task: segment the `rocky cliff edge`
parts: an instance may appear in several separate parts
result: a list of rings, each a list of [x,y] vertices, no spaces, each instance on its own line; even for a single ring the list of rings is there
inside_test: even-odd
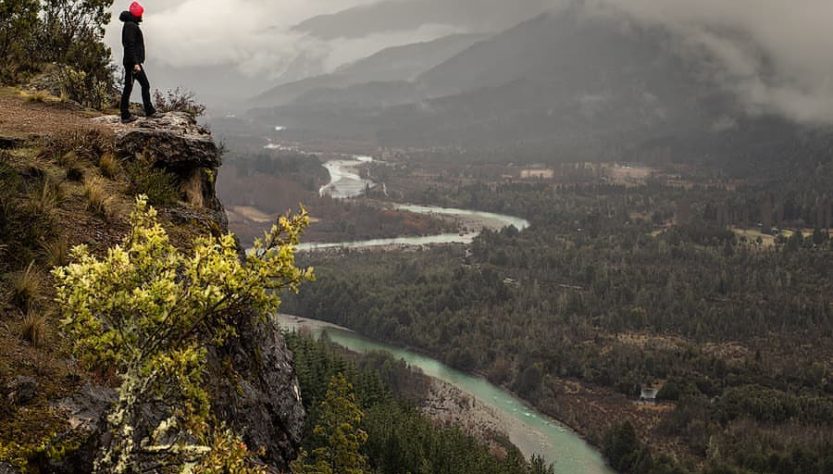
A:
[[[68,247],[85,243],[94,252],[102,252],[119,241],[126,231],[125,212],[105,217],[91,210],[84,186],[90,177],[101,180],[115,209],[129,209],[133,198],[130,184],[125,176],[102,178],[101,157],[112,153],[124,167],[139,161],[172,174],[179,197],[177,204],[156,207],[173,241],[187,250],[190,240],[200,234],[228,232],[225,213],[213,187],[221,165],[221,153],[208,131],[187,114],[174,112],[124,125],[115,116],[93,117],[91,113],[65,110],[59,103],[25,101],[12,90],[1,89],[0,96],[0,215],[0,294],[12,290],[14,279],[35,267],[41,280],[40,293],[27,304],[29,314],[44,313],[43,336],[26,332],[27,314],[15,300],[0,299],[0,452],[0,472],[14,472],[13,464],[26,465],[44,472],[89,472],[96,450],[108,437],[102,422],[115,398],[111,385],[99,376],[81,373],[62,348],[59,324],[53,319],[51,282],[48,274],[55,252],[52,241],[61,241]],[[263,462],[280,472],[297,456],[305,416],[291,355],[276,324],[258,322],[258,318],[241,317],[237,336],[209,353],[209,386],[215,415],[241,435],[252,451],[262,453]],[[34,208],[43,225],[31,230]],[[60,456],[45,455],[59,449]]]

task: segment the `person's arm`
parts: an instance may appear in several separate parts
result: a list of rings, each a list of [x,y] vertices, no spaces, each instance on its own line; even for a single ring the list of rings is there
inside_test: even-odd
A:
[[[137,71],[141,69],[138,60],[138,56],[137,52],[139,39],[138,36],[138,26],[129,23],[125,25],[123,36],[123,44],[125,51],[125,62]]]

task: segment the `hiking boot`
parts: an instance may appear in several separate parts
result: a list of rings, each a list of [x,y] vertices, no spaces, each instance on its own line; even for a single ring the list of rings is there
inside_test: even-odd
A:
[[[160,116],[162,115],[155,111],[149,114],[146,113],[145,117],[148,119],[154,119],[162,117]]]
[[[121,121],[122,124],[128,124],[136,121],[137,119],[137,117],[133,115],[130,116],[126,118],[122,118]]]

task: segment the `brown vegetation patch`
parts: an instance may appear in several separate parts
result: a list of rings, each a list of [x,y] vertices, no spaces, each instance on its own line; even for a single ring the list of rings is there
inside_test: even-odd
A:
[[[659,349],[672,350],[684,348],[688,343],[681,337],[669,335],[656,335],[640,333],[621,333],[616,335],[617,340],[622,343],[632,345],[644,349],[649,347]]]
[[[26,138],[34,136],[46,136],[61,132],[76,131],[80,129],[95,128],[88,119],[98,114],[97,113],[71,110],[50,101],[27,101],[16,89],[2,88],[0,95],[0,134]]]
[[[661,425],[676,407],[671,403],[646,403],[635,401],[611,389],[589,385],[572,380],[557,378],[549,378],[549,384],[555,395],[556,403],[541,407],[545,412],[562,421],[597,446],[601,445],[601,437],[613,427],[625,421],[630,421],[636,429],[641,439],[662,451],[675,453],[683,459],[690,456],[679,440],[661,433]]]
[[[703,353],[729,362],[742,362],[749,359],[754,355],[752,350],[738,342],[726,342],[722,343],[707,343],[702,346]]]

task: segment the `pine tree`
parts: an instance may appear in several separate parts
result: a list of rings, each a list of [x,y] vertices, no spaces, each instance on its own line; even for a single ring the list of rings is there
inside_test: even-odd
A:
[[[321,447],[315,449],[310,456],[305,453],[291,466],[295,474],[363,474],[369,472],[366,456],[360,452],[368,437],[367,433],[360,428],[364,415],[359,405],[352,386],[343,374],[338,374],[331,379],[326,396],[319,408],[319,421],[312,433],[321,440]]]
[[[555,474],[555,469],[553,464],[547,464],[543,457],[533,454],[533,455],[530,461],[530,474]]]

